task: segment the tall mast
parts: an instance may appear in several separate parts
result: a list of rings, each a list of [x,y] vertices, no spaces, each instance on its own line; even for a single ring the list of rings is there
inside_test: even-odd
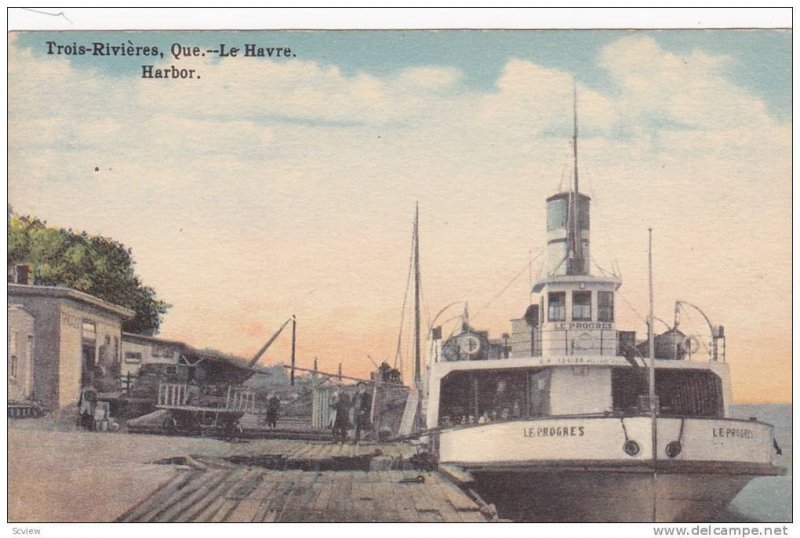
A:
[[[414,305],[415,321],[414,341],[415,339],[415,361],[414,380],[417,387],[420,387],[421,373],[421,363],[420,322],[420,278],[419,255],[419,234],[418,230],[419,222],[419,207],[416,203],[415,220],[413,231],[414,265],[415,299]]]
[[[577,93],[575,81],[573,81],[573,109],[574,125],[573,142],[574,164],[574,192],[577,197],[579,190],[578,163],[578,147],[577,143],[578,137],[577,103]]]
[[[291,386],[294,386],[295,382],[295,373],[296,351],[296,319],[294,315],[292,315],[292,329],[291,352],[291,363],[292,367],[291,374]]]
[[[573,81],[573,147],[574,183],[570,198],[570,230],[569,234],[571,244],[568,245],[568,252],[572,257],[572,262],[568,272],[571,274],[582,274],[584,269],[582,249],[580,233],[580,225],[578,212],[579,204],[579,183],[578,160],[578,128],[577,105],[577,89],[575,81]]]
[[[654,309],[652,259],[652,228],[648,228],[649,235],[648,256],[649,278],[649,306],[648,329],[648,347],[649,369],[649,389],[650,409],[652,417],[655,421],[656,410],[655,395],[655,379],[654,360],[655,362],[654,329],[653,325],[654,317]]]

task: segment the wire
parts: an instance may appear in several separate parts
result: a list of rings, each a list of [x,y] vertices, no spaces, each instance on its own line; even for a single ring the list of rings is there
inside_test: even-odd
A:
[[[409,257],[409,268],[407,278],[407,282],[401,310],[400,322],[395,359],[393,367],[403,373],[403,367],[401,349],[401,345],[403,333],[403,329],[406,310],[407,301],[411,283],[411,279],[413,268],[413,250],[412,248]],[[398,368],[398,358],[401,366]]]
[[[626,304],[640,319],[646,325],[648,324],[647,320],[645,319],[627,299],[623,293],[621,291],[617,290],[617,294],[621,297]]]
[[[473,319],[477,318],[482,313],[512,285],[529,269],[531,263],[542,254],[543,250],[540,250],[534,257],[527,260],[521,270],[489,301],[475,314],[470,317]]]

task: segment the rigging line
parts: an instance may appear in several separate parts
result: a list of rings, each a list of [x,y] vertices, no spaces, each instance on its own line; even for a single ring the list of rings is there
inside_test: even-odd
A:
[[[542,254],[543,250],[539,250],[535,257],[531,258],[525,262],[522,268],[503,288],[503,289],[488,302],[475,314],[470,316],[472,320],[477,317],[482,313],[496,300],[512,285],[519,279],[529,267],[530,263],[534,260],[538,258]]]
[[[640,319],[643,323],[647,324],[647,321],[636,309],[627,299],[623,293],[621,291],[617,290],[617,294],[621,297],[626,304]]]
[[[596,227],[600,230],[600,234],[607,245],[612,243],[609,240],[609,231],[610,227],[602,224],[608,224],[608,218],[607,220],[603,201],[599,198],[594,190],[593,178],[594,176],[594,169],[587,159],[584,159],[581,163],[581,167],[584,171],[583,177],[588,177],[589,189],[593,202],[593,210],[595,214],[595,218],[600,225]]]
[[[421,273],[419,277],[420,295],[420,301],[423,308],[425,312],[426,319],[426,323],[425,327],[430,327],[431,318],[430,313],[430,308],[428,304],[425,299],[424,291],[424,287],[422,284],[422,276]],[[427,339],[427,334],[425,336]]]
[[[593,256],[590,256],[591,260],[600,273],[604,276],[610,276],[608,272],[601,267]]]
[[[400,367],[399,369],[402,373],[402,366],[401,345],[403,332],[403,328],[406,310],[407,301],[409,292],[413,268],[413,248],[409,256],[409,266],[405,293],[401,310],[400,325],[398,337],[397,346],[395,357],[394,368],[398,368],[398,357],[400,360]]]

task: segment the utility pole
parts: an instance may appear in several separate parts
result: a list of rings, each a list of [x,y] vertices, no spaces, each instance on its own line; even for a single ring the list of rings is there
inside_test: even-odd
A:
[[[415,337],[415,365],[414,378],[417,388],[420,388],[421,374],[421,354],[420,331],[420,277],[419,254],[419,208],[417,202],[416,206],[414,230],[414,259],[415,293]]]
[[[291,364],[292,368],[291,373],[291,386],[294,386],[295,382],[296,342],[296,319],[294,315],[292,315],[292,331],[291,354]]]

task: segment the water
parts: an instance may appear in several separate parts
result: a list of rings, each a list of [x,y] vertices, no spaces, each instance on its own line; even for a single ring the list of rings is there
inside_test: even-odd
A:
[[[772,424],[775,428],[775,437],[782,451],[782,455],[776,455],[774,463],[787,469],[786,476],[757,478],[749,483],[730,504],[727,520],[774,522],[792,522],[792,409],[790,404],[771,404],[769,405],[732,405],[730,410],[733,417],[741,418],[757,417],[760,421]]]

